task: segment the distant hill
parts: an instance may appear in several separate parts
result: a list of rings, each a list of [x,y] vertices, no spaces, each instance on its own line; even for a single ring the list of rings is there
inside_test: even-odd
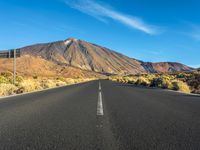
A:
[[[74,70],[72,74],[77,74],[74,72],[82,72],[82,74],[88,73],[89,74],[93,73],[108,74],[119,74],[123,75],[128,74],[153,73],[169,72],[182,71],[190,71],[194,69],[187,66],[179,63],[171,62],[164,62],[158,63],[144,62],[124,55],[104,47],[84,41],[71,38],[68,39],[63,41],[54,42],[43,44],[38,44],[21,48],[22,53],[22,57],[18,59],[18,64],[20,65],[18,70],[22,72],[28,72],[29,74],[33,71],[37,74],[45,74],[43,73],[50,74],[63,74],[62,70],[70,70],[70,69]],[[6,65],[7,59],[2,62]],[[2,70],[1,66],[0,70]]]
[[[191,71],[195,69],[192,68],[187,66],[180,63],[174,62],[163,62],[153,63],[147,62],[149,63],[144,63],[142,64],[146,70],[147,72],[152,73],[161,73],[172,72],[187,71]]]

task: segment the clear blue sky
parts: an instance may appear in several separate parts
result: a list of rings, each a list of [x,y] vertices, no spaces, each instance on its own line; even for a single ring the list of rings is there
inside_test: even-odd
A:
[[[16,48],[26,46],[31,44],[62,40],[72,37],[85,40],[91,42],[107,47],[131,57],[147,61],[159,62],[160,61],[174,61],[183,63],[195,67],[200,65],[200,1],[198,0],[0,0],[0,49],[5,49]]]

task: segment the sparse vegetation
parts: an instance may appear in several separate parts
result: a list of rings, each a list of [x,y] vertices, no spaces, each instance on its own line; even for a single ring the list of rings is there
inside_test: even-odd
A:
[[[188,93],[195,93],[200,94],[200,71],[196,71],[196,72],[185,73],[163,74],[145,74],[141,75],[123,76],[116,75],[110,76],[107,78],[110,80],[116,81],[118,82],[131,84],[151,87],[155,87],[180,91]],[[40,90],[67,85],[78,83],[86,81],[98,79],[96,77],[90,78],[76,77],[78,78],[67,78],[60,76],[53,78],[52,76],[51,78],[35,76],[35,75],[31,77],[25,77],[18,75],[16,77],[16,85],[12,85],[12,73],[8,72],[4,72],[0,74],[0,96],[2,96],[22,93]]]
[[[4,77],[5,76],[0,76],[0,84],[6,84],[10,83],[8,78]]]
[[[68,85],[82,82],[87,81],[94,80],[97,78],[80,78],[80,77],[75,79],[71,78],[58,77],[54,78],[46,78],[42,77],[42,78],[39,77],[34,75],[33,77],[24,77],[17,75],[16,78],[16,85],[13,85],[12,82],[12,73],[7,73],[1,73],[0,76],[0,96],[3,96],[17,94],[23,93],[45,89],[51,88]]]
[[[130,84],[139,85],[151,87],[156,87],[166,89],[168,89],[180,91],[187,93],[195,93],[200,94],[200,71],[197,71],[193,72],[186,72],[170,74],[148,74],[129,76],[111,76],[110,75],[109,80],[117,81],[123,83],[128,83]]]
[[[191,92],[189,86],[186,84],[188,83],[184,83],[183,81],[176,80],[178,81],[174,81],[172,82],[174,90],[181,91],[186,93],[190,93]]]
[[[15,92],[17,89],[17,87],[12,84],[8,83],[9,84],[3,83],[1,84],[0,85],[0,95],[3,96],[15,94]]]
[[[138,77],[137,81],[135,83],[136,85],[149,86],[150,84],[150,83],[149,79],[142,76]]]

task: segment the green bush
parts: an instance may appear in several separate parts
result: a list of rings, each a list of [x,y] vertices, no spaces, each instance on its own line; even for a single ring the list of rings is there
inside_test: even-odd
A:
[[[185,74],[180,73],[180,74],[177,75],[176,78],[185,78]]]

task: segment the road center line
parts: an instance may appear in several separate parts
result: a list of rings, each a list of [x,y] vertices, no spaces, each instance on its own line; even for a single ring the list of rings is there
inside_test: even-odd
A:
[[[101,84],[99,80],[99,90],[101,90]]]
[[[101,85],[99,81],[99,88],[98,97],[97,110],[97,115],[99,116],[103,116],[104,115],[103,110],[103,105],[102,98]]]

